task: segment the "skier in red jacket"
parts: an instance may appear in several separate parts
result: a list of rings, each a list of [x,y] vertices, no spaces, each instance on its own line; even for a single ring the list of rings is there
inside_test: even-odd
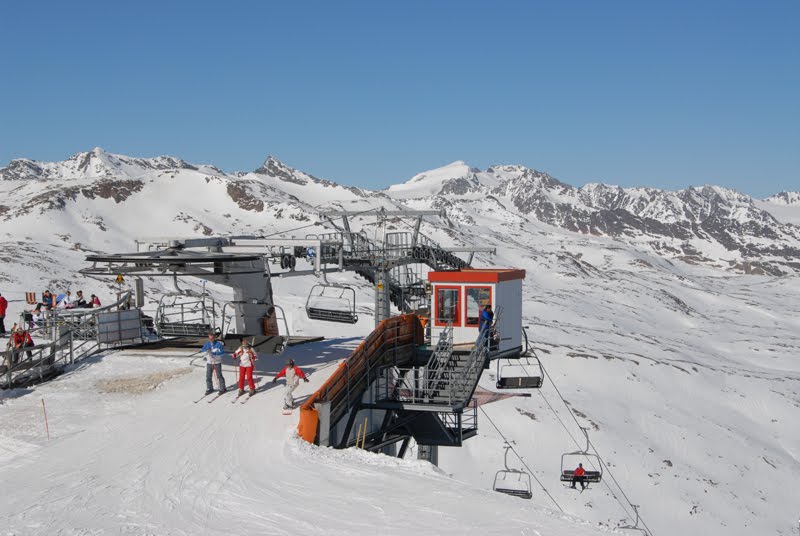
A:
[[[289,359],[286,365],[282,370],[278,372],[273,380],[273,383],[282,377],[286,377],[286,387],[284,399],[284,410],[291,410],[294,406],[293,391],[298,387],[300,378],[306,382],[309,381],[305,374],[300,368],[295,365],[293,360]]]
[[[14,350],[20,350],[27,347],[33,347],[34,343],[30,334],[30,333],[15,325],[12,329],[12,335],[8,345],[12,346]],[[19,362],[21,351],[15,354],[14,363]],[[26,351],[28,359],[32,359],[32,352],[29,350]]]
[[[0,294],[0,336],[4,336],[6,333],[6,329],[4,324],[4,320],[7,312],[8,302],[5,297]]]
[[[582,464],[583,463],[579,463],[579,467],[574,470],[571,487],[572,489],[576,489],[576,483],[579,482],[581,486],[582,490],[584,490],[586,486],[585,481],[585,471]]]

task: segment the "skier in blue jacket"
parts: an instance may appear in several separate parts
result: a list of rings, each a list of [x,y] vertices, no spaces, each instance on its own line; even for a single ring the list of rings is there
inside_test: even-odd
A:
[[[206,395],[213,393],[212,375],[216,373],[219,383],[219,393],[222,394],[226,392],[226,387],[224,378],[222,374],[222,358],[225,352],[223,342],[216,340],[214,333],[208,333],[208,340],[203,346],[201,351],[205,353],[207,362],[206,373],[206,387],[207,385]]]
[[[487,341],[491,339],[492,326],[494,319],[494,314],[492,310],[491,304],[486,304],[482,311],[479,318],[479,340],[481,336],[487,340]]]

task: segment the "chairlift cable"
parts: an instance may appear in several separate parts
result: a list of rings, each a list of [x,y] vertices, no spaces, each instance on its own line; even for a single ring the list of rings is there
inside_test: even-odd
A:
[[[270,234],[262,236],[263,238],[267,238],[278,235],[282,235],[307,228],[320,225],[324,225],[324,222],[315,222],[310,224],[291,229],[283,230]],[[373,208],[359,212],[355,212],[349,216],[358,216],[377,210]],[[311,208],[316,208],[321,205],[317,205]]]
[[[601,457],[595,445],[587,438],[587,442],[596,456],[603,469],[611,478],[630,507],[633,508],[633,504],[617,480],[608,466]],[[566,401],[552,378],[543,366],[544,372],[559,397],[578,427],[582,428],[580,423]],[[631,520],[635,516],[631,516],[620,500],[616,496],[607,481],[606,486],[615,498]],[[638,514],[639,519],[646,529],[649,535],[652,536],[652,532],[640,514]]]
[[[629,505],[633,506],[631,502],[625,495],[623,490],[599,455],[596,449],[587,436],[586,438],[587,442],[593,449],[600,465],[600,469],[607,472],[622,493]],[[568,428],[540,389],[539,393],[566,432],[578,448],[582,448],[581,444],[575,438],[571,433]],[[542,369],[547,376],[554,388],[578,427],[582,429],[580,424],[575,417],[571,409],[568,405],[550,376],[547,372],[534,350],[534,354],[539,362]],[[633,517],[606,480],[604,482],[612,496],[618,503],[625,513],[626,517],[633,519]],[[587,462],[595,469],[597,469],[588,457]],[[523,371],[527,374],[524,365],[521,365]]]
[[[563,509],[535,474],[516,450],[512,444],[482,407],[480,407],[482,412],[515,455],[520,461],[529,473],[536,481],[544,492],[562,513],[566,513]]]
[[[578,448],[582,448],[580,443],[572,434],[559,415],[540,389],[539,393],[568,435]],[[607,481],[603,481],[614,499],[616,500],[625,513],[626,517],[633,519],[633,517],[620,499],[608,483]],[[600,464],[600,468],[609,474],[622,492],[622,489],[613,477],[607,466],[597,452],[595,447],[587,437],[587,441],[594,451]],[[580,428],[580,423],[576,420],[572,411],[566,403],[552,379],[542,365],[544,371],[553,386],[567,409]],[[587,458],[588,463],[595,469],[597,469],[591,459]],[[631,504],[627,497],[625,497],[629,504]]]

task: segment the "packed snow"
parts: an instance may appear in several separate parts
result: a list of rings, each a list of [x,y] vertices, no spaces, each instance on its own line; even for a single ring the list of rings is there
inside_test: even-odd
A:
[[[349,534],[463,534],[465,530],[489,534],[606,534],[586,522],[548,509],[462,483],[425,462],[398,459],[357,450],[339,451],[314,447],[295,437],[297,414],[285,416],[281,414],[282,387],[269,381],[282,364],[281,358],[263,356],[257,364],[258,393],[242,405],[231,392],[208,404],[209,397],[197,402],[205,389],[203,361],[174,351],[164,355],[145,351],[112,353],[99,356],[47,384],[7,393],[0,408],[3,489],[0,516],[5,535],[33,535],[126,534],[192,536],[228,533],[244,535]],[[306,396],[322,383],[331,367],[353,347],[353,342],[335,340],[289,352],[311,376],[298,393]],[[46,406],[51,439],[45,436],[42,400]],[[231,384],[235,372],[228,359],[223,373]],[[151,387],[141,392],[138,380],[150,377]]]

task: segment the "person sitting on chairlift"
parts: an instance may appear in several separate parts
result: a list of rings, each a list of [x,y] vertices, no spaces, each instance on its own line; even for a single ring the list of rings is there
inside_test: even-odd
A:
[[[585,471],[581,462],[579,465],[574,471],[571,486],[572,489],[576,489],[576,483],[580,483],[582,491],[586,488],[585,479]]]

